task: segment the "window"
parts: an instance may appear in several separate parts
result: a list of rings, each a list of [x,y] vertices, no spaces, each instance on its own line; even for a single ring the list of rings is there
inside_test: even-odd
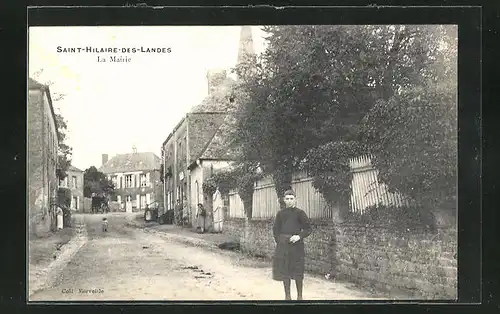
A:
[[[175,205],[173,194],[173,192],[171,191],[169,192],[170,200],[170,209],[173,209]]]
[[[78,209],[78,197],[73,197],[72,200],[73,205],[72,208],[77,209]]]
[[[74,188],[78,188],[77,185],[77,178],[76,176],[72,176],[72,187]]]
[[[140,186],[143,187],[147,187],[148,185],[147,177],[146,174],[141,174],[140,177]]]
[[[132,196],[131,195],[127,195],[126,200],[126,202],[131,202],[132,200]]]
[[[195,183],[196,199],[196,204],[199,204],[200,203],[199,196],[200,193],[199,188],[199,184],[197,180]]]
[[[183,159],[185,159],[187,155],[187,137],[185,136],[183,140],[183,144],[184,150],[182,153]]]
[[[117,188],[117,178],[116,176],[112,176],[111,180],[114,187],[115,188]]]
[[[125,183],[127,188],[129,188],[133,187],[132,182],[132,175],[126,175],[125,178]]]
[[[65,178],[61,180],[61,184],[60,182],[61,187],[63,187],[67,188],[68,186],[68,177],[66,176]]]

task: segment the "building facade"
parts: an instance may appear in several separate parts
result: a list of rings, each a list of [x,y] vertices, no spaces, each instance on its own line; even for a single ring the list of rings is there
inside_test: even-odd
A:
[[[71,197],[71,204],[70,208],[75,211],[83,211],[84,207],[84,171],[81,170],[71,165],[67,171],[67,175],[64,179],[60,181],[60,187],[69,188],[71,191],[72,196]]]
[[[142,210],[158,201],[163,206],[162,192],[161,194],[162,186],[160,180],[160,158],[151,152],[139,152],[133,147],[133,152],[128,154],[119,154],[108,160],[108,154],[102,154],[102,165],[98,170],[102,172],[114,183],[115,191],[112,201],[118,202],[122,211],[132,212]]]
[[[29,78],[28,83],[28,106],[27,110],[28,118],[28,154],[27,158],[28,164],[28,200],[29,224],[30,234],[36,234],[39,232],[49,231],[52,222],[51,213],[51,203],[55,201],[57,195],[58,181],[56,173],[57,168],[58,152],[58,145],[59,141],[57,129],[57,123],[52,103],[49,87]]]
[[[212,224],[213,211],[214,209],[212,202],[213,200],[211,196],[207,197],[203,192],[203,183],[215,173],[231,166],[232,161],[237,161],[239,154],[231,144],[231,129],[235,127],[236,121],[232,115],[228,114],[208,144],[196,158],[188,167],[191,177],[191,185],[190,189],[191,197],[191,205],[193,209],[193,214],[196,214],[196,204],[203,204],[207,212],[206,227],[209,231]],[[228,201],[228,195],[222,195],[224,201]]]
[[[194,218],[197,203],[206,204],[203,194],[202,187],[204,179],[209,177],[215,169],[228,166],[228,161],[233,158],[223,151],[228,147],[219,143],[222,137],[215,133],[227,131],[229,112],[235,105],[234,89],[236,82],[227,76],[227,71],[222,69],[207,71],[208,94],[206,98],[186,115],[173,130],[162,145],[162,161],[165,209],[173,209],[177,200],[186,201],[189,208],[190,218]],[[242,25],[238,50],[238,63],[247,62],[255,59],[251,27]]]
[[[191,195],[190,191],[191,183],[188,165],[195,161],[198,156],[202,152],[224,120],[225,113],[219,112],[191,112],[186,115],[174,129],[164,142],[162,146],[162,162],[165,210],[173,209],[178,199],[183,206],[191,204]],[[185,199],[188,204],[183,204]]]

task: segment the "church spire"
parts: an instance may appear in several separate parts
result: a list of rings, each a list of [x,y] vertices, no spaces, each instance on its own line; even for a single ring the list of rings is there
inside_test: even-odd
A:
[[[243,62],[248,58],[255,58],[255,53],[253,43],[252,35],[252,31],[250,26],[242,26],[241,29],[240,33],[240,37],[237,62],[238,64]]]

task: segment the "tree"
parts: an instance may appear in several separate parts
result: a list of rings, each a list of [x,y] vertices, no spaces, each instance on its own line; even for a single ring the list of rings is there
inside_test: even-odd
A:
[[[435,26],[272,26],[264,28],[270,35],[268,49],[258,61],[253,72],[247,69],[252,65],[242,64],[235,70],[242,74],[240,105],[237,112],[238,122],[234,138],[246,159],[260,161],[264,169],[273,175],[278,195],[291,186],[291,174],[299,167],[306,168],[315,178],[315,187],[327,194],[326,198],[333,201],[331,190],[350,185],[347,163],[349,158],[358,156],[363,153],[377,152],[365,139],[374,137],[365,132],[364,118],[382,103],[386,103],[404,91],[425,86],[425,82],[436,80],[436,68],[441,57],[439,52],[443,29]],[[329,159],[327,163],[315,158],[315,153]],[[380,125],[374,128],[378,130],[386,126]],[[340,160],[334,160],[335,156],[342,156]],[[403,156],[390,155],[395,159]]]
[[[248,71],[249,64],[239,65],[235,72],[244,74],[239,88],[243,90],[238,113],[238,124],[234,142],[243,147],[242,151],[247,159],[260,161],[267,172],[272,173],[278,196],[291,186],[292,172],[299,167],[310,150],[330,142],[355,140],[359,122],[372,105],[378,92],[377,86],[370,84],[376,77],[382,77],[382,66],[374,67],[382,60],[379,43],[383,40],[373,35],[374,31],[373,27],[357,26],[271,26],[264,29],[269,34],[267,50],[257,63],[255,71]]]
[[[318,147],[310,149],[306,158],[307,160],[303,167],[313,179],[312,182],[313,187],[322,194],[327,203],[331,206],[338,206],[340,217],[344,218],[347,212],[351,190],[352,174],[350,166],[350,159],[354,156],[358,155],[360,151],[359,143],[355,141],[337,141],[327,143]]]
[[[232,171],[233,176],[238,194],[243,202],[244,210],[247,218],[251,219],[253,215],[253,197],[255,186],[255,182],[262,178],[262,174],[259,170],[259,164],[255,162],[245,161],[237,164]]]
[[[419,38],[422,46],[426,46],[427,63],[421,66],[421,76],[386,99],[381,99],[366,116],[362,125],[362,135],[364,147],[374,156],[372,162],[379,171],[379,181],[388,185],[391,191],[398,191],[411,197],[419,207],[428,210],[445,207],[454,209],[456,196],[457,138],[457,62],[456,31],[453,26],[441,26],[433,29],[428,38]]]
[[[107,179],[107,176],[103,173],[97,170],[96,166],[92,166],[84,171],[84,196],[88,198],[92,197],[93,193],[94,193],[100,196],[112,196],[114,192],[114,185],[111,181]]]
[[[72,160],[72,147],[71,147],[65,143],[67,126],[66,122],[62,115],[56,113],[56,121],[58,126],[58,130],[57,130],[59,138],[58,151],[58,164],[57,175],[60,180],[64,179],[67,175],[67,172]]]

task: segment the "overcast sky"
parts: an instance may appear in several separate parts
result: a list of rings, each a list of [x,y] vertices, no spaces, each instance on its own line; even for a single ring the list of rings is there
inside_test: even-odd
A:
[[[240,26],[168,27],[141,26],[137,27],[29,27],[29,76],[43,68],[43,73],[36,78],[41,83],[53,82],[51,89],[52,94],[65,93],[64,99],[54,103],[55,110],[61,113],[68,122],[68,144],[73,147],[73,165],[83,170],[92,165],[100,167],[102,153],[115,154],[131,152],[134,144],[140,152],[153,151],[160,157],[161,144],[179,121],[191,108],[201,102],[207,94],[206,71],[213,68],[231,68],[236,64],[240,30]],[[95,48],[120,47],[171,48],[171,53],[162,54],[148,53],[95,54],[91,53],[57,53],[57,46],[65,48],[91,46]],[[255,51],[260,54],[264,49],[264,34],[259,27],[252,27]],[[97,55],[102,56],[116,55],[129,56],[132,61],[125,63],[97,62]]]

